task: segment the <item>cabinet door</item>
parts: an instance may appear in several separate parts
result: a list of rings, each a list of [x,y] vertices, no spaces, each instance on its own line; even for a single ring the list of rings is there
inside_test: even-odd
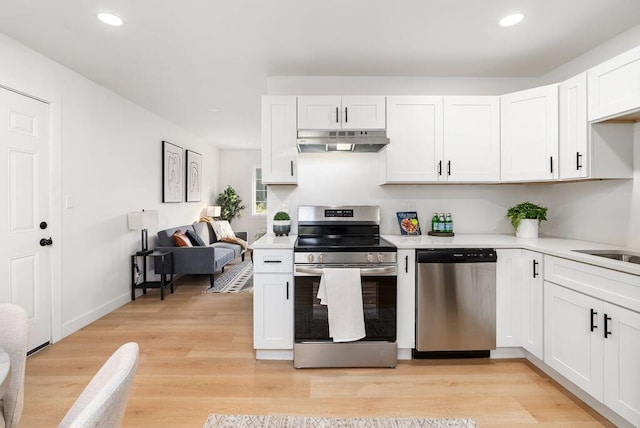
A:
[[[341,96],[301,96],[297,98],[298,103],[297,114],[298,112],[297,123],[297,129],[310,130],[322,130],[341,129],[342,115],[341,100]]]
[[[522,343],[523,347],[541,360],[544,358],[543,347],[543,289],[544,285],[543,274],[543,258],[542,254],[526,250],[522,250],[523,258],[523,284],[522,295],[523,299],[522,308]]]
[[[443,131],[443,97],[423,96],[387,97],[387,134],[390,141],[383,153],[386,158],[386,182],[405,182],[409,183],[428,182],[436,182],[442,177]]]
[[[501,180],[506,181],[531,181],[556,179],[558,175],[558,89],[556,84],[505,95],[501,97]]]
[[[604,339],[604,404],[625,418],[635,426],[640,426],[640,314],[611,304],[605,304],[601,320],[606,316],[611,318],[607,323],[608,337]],[[604,335],[604,324],[599,334]]]
[[[397,256],[398,260],[397,297],[397,344],[398,348],[410,349],[415,348],[415,267],[415,250],[398,250]]]
[[[603,303],[599,300],[548,282],[544,283],[544,341],[544,362],[550,366],[586,392],[602,402],[603,396],[603,339],[602,335],[604,327],[602,320],[603,308]]]
[[[363,129],[367,130],[380,129],[385,129],[386,125],[386,118],[385,97],[381,96],[346,96],[342,98],[342,129]]]
[[[505,249],[497,251],[496,282],[496,347],[522,347],[522,251],[518,249]]]
[[[588,70],[588,121],[594,121],[617,115],[640,108],[640,46],[613,58]]]
[[[559,128],[560,132],[559,145],[560,166],[559,175],[560,179],[587,178],[587,170],[589,161],[587,149],[588,128],[587,117],[587,80],[585,72],[564,82],[559,85]]]
[[[450,182],[497,182],[500,178],[500,120],[499,97],[486,96],[444,97],[444,155],[443,162],[446,166],[446,180]]]
[[[266,184],[295,184],[297,180],[296,118],[296,98],[285,96],[269,96],[262,98],[262,125],[261,129],[262,151],[262,181]]]
[[[281,274],[254,274],[254,309],[253,313],[254,319],[253,323],[254,331],[254,349],[293,349],[293,276]]]

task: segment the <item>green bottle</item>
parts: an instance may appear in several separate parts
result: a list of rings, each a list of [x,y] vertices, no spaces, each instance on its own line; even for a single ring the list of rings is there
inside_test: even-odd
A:
[[[437,232],[438,230],[438,221],[439,223],[438,213],[434,213],[434,214],[431,221],[431,229],[433,232]]]

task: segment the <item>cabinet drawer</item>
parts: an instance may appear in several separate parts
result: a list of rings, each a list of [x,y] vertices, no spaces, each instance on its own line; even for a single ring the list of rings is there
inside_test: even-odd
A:
[[[289,273],[293,272],[293,250],[255,250],[253,255],[254,267],[254,272],[261,273]]]
[[[544,276],[545,280],[606,301],[640,312],[640,276],[630,274],[551,256],[544,256]]]

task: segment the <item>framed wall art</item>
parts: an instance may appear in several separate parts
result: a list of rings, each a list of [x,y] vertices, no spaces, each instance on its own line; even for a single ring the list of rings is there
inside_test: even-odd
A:
[[[163,182],[162,189],[162,202],[182,202],[184,186],[183,181],[184,177],[183,166],[183,149],[180,147],[166,141],[162,141],[163,162],[162,169]]]
[[[202,156],[197,152],[186,150],[186,202],[197,202],[201,201],[202,171]]]

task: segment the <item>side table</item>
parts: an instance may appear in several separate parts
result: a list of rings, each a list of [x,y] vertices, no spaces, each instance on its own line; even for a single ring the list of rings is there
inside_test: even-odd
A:
[[[164,300],[165,287],[169,286],[172,294],[174,291],[173,276],[173,254],[169,251],[154,251],[146,255],[134,254],[131,255],[131,296],[132,300],[135,300],[135,289],[142,289],[145,295],[147,288],[159,288],[161,293],[161,300]],[[161,269],[159,281],[147,281],[147,258],[158,259],[160,260]],[[136,284],[136,257],[142,257],[142,281],[140,284]],[[166,279],[169,274],[169,280]]]

